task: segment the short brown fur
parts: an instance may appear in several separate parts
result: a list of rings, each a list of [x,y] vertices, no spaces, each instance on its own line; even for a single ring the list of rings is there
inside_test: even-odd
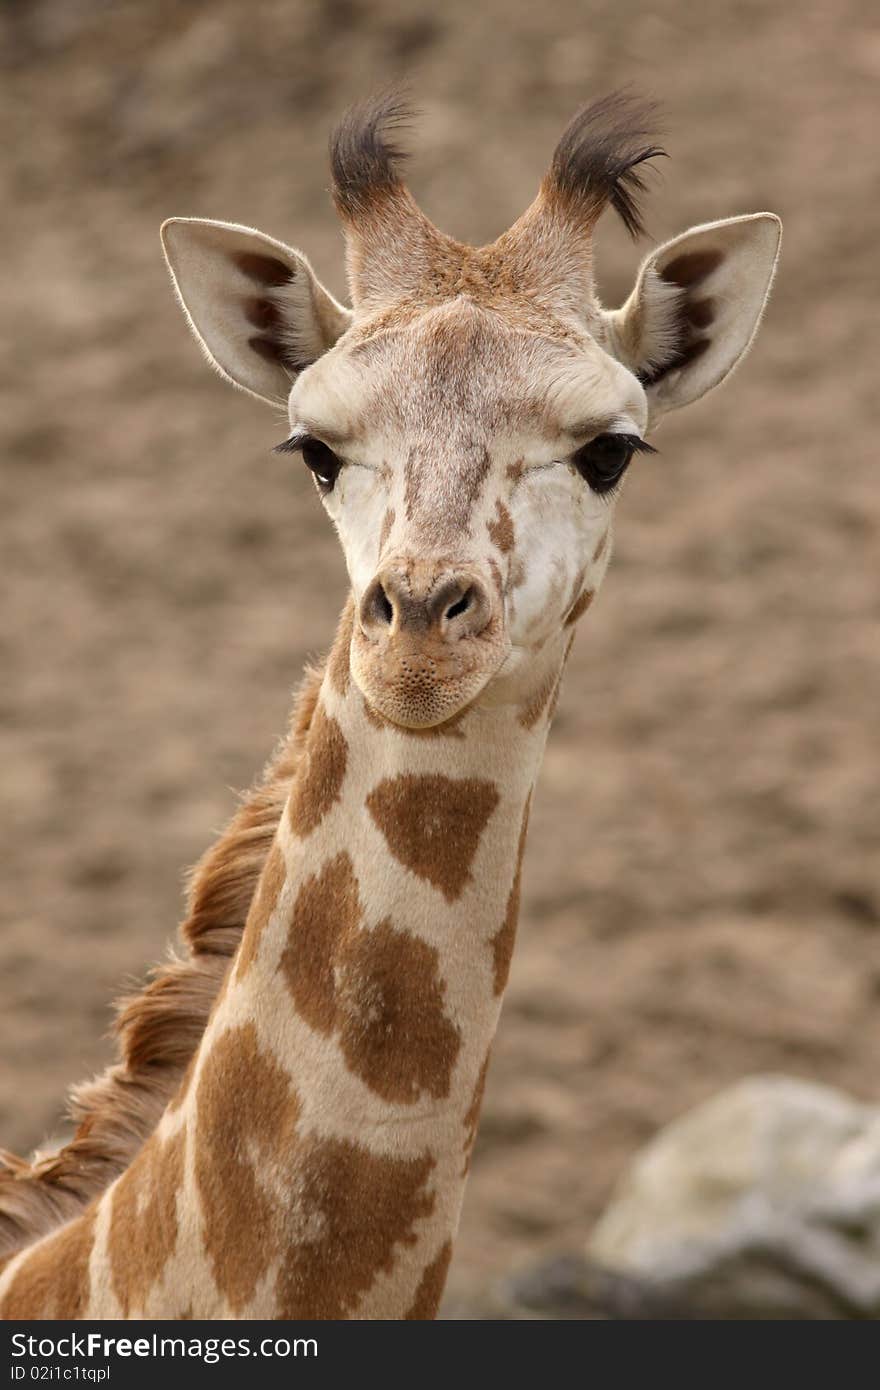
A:
[[[385,779],[367,797],[367,807],[396,859],[415,874],[433,884],[451,902],[460,896],[469,881],[471,865],[484,829],[498,802],[498,794],[492,783],[472,779],[454,779],[435,774],[422,775],[402,774],[394,779]]]

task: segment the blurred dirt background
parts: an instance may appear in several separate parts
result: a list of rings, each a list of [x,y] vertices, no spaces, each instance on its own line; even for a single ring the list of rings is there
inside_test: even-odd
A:
[[[755,350],[733,382],[662,427],[659,458],[635,466],[621,505],[613,570],[575,648],[537,799],[527,859],[523,919],[450,1286],[449,1308],[461,1308],[493,1279],[544,1251],[580,1247],[625,1160],[664,1122],[741,1074],[773,1068],[824,1080],[876,1100],[880,1049],[877,570],[880,493],[868,430],[877,413],[877,112],[880,36],[867,0],[782,5],[489,0],[407,4],[404,0],[152,0],[3,0],[2,18],[2,351],[0,429],[2,935],[0,939],[0,1141],[23,1151],[57,1130],[65,1086],[106,1061],[109,1001],[163,951],[179,917],[181,872],[209,842],[280,733],[304,658],[326,646],[344,596],[342,557],[303,472],[269,452],[282,430],[270,412],[225,387],[204,365],[169,291],[156,230],[169,213],[246,221],[302,247],[334,291],[344,294],[341,237],[327,198],[326,133],[346,103],[388,78],[409,77],[424,108],[410,181],[429,214],[462,239],[492,240],[530,200],[562,125],[582,101],[626,82],[662,101],[670,160],[655,181],[648,222],[657,240],[710,218],[770,207],[786,220],[781,276]],[[607,303],[624,298],[641,254],[612,223],[602,228],[600,272]]]

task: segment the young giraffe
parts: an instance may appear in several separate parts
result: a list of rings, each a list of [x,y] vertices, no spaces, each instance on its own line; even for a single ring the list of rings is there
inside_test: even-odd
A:
[[[449,239],[426,221],[401,181],[391,132],[404,113],[390,97],[349,112],[332,142],[334,194],[346,231],[353,312],[335,303],[298,252],[245,227],[183,218],[166,223],[162,235],[176,288],[195,334],[222,375],[268,402],[288,402],[291,431],[281,450],[300,453],[339,532],[353,585],[239,948],[181,1087],[133,1163],[81,1214],[12,1258],[0,1280],[4,1317],[116,1317],[423,1318],[435,1316],[450,1259],[488,1061],[513,947],[529,804],[575,623],[588,609],[608,564],[616,485],[661,413],[701,396],[729,372],[752,342],[775,269],[781,225],[767,212],[697,228],[649,255],[622,310],[602,310],[592,280],[591,233],[607,203],[637,232],[638,165],[660,152],[644,144],[643,111],[621,97],[585,108],[566,130],[534,204],[494,245],[476,250]]]

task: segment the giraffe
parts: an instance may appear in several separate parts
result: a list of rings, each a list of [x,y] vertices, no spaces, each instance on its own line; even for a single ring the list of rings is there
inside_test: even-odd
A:
[[[133,1124],[143,1144],[87,1205],[10,1257],[0,1278],[0,1310],[6,1318],[433,1318],[444,1287],[515,937],[530,802],[576,626],[591,607],[610,560],[614,508],[625,472],[664,413],[699,398],[729,374],[752,344],[775,271],[781,223],[767,212],[697,226],[649,254],[622,309],[603,309],[593,285],[592,230],[607,205],[637,234],[643,165],[663,152],[647,141],[645,108],[618,94],[581,109],[563,135],[534,202],[490,247],[465,247],[430,224],[403,183],[397,133],[407,111],[393,92],[351,109],[330,144],[334,198],[345,229],[351,310],[331,297],[300,252],[242,225],[176,217],[163,225],[164,249],[181,307],[210,362],[230,382],[289,413],[280,453],[301,459],[340,537],[352,589],[324,670],[309,686],[284,784],[286,793],[231,963],[199,1037],[182,1050],[161,1115],[157,1098]]]

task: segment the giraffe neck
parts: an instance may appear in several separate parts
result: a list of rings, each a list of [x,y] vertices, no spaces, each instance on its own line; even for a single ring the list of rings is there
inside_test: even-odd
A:
[[[409,734],[377,721],[348,675],[344,624],[327,671],[304,759],[254,904],[228,990],[200,1050],[195,1091],[195,1179],[204,1208],[206,1248],[214,1279],[239,1314],[252,1306],[267,1265],[262,1223],[250,1224],[245,1242],[235,1228],[245,1212],[266,1208],[266,1229],[285,1227],[268,1291],[283,1316],[398,1316],[435,1311],[456,1229],[489,1049],[496,1029],[518,912],[519,870],[529,803],[547,726],[532,706],[474,710],[442,733]],[[255,1167],[230,1160],[228,1134],[247,1116]],[[260,1179],[259,1165],[274,1171],[284,1192],[282,1221]],[[240,1181],[240,1211],[223,1196]]]
[[[547,648],[524,703],[472,708],[450,726],[418,734],[400,731],[370,712],[348,672],[349,622],[344,621],[331,654],[305,751],[249,914],[241,945],[186,1080],[139,1157],[86,1218],[89,1285],[82,1316],[361,1318],[432,1317],[442,1294],[475,1134],[485,1074],[508,971],[519,905],[519,876],[529,805],[563,661],[563,649]]]

